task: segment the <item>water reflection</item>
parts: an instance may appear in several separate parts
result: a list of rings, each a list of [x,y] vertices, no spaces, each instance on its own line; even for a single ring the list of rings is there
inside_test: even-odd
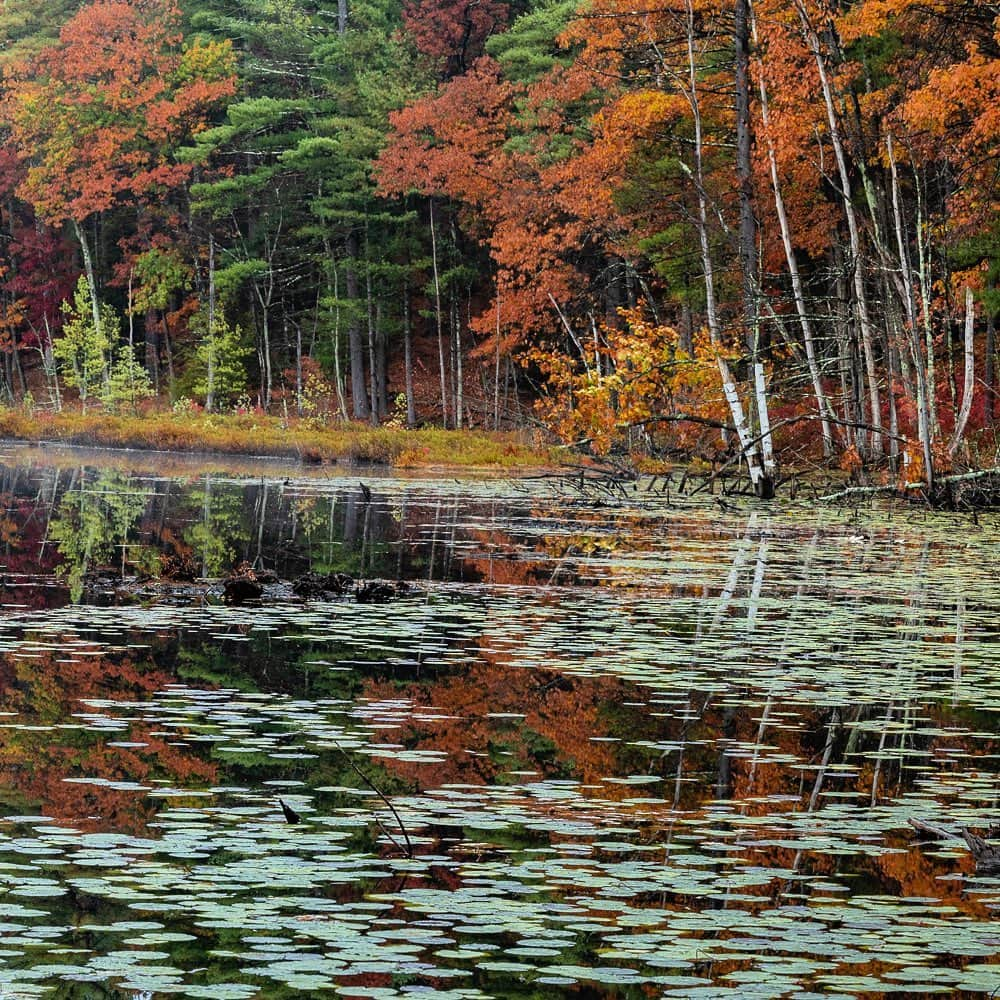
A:
[[[6,579],[92,579],[95,569],[127,577],[170,564],[215,577],[240,560],[289,578],[307,570],[422,580],[420,592],[386,605],[285,600],[237,609],[205,602],[115,606],[11,600],[0,620],[0,763],[8,819],[0,826],[1,981],[27,996],[51,988],[59,995],[305,996],[407,996],[417,987],[442,997],[614,996],[745,997],[988,995],[1000,981],[994,914],[1000,882],[976,867],[959,838],[919,846],[907,819],[984,829],[997,818],[1000,690],[994,521],[973,532],[947,518],[918,525],[883,510],[851,522],[836,512],[725,513],[707,503],[677,510],[640,495],[614,509],[499,483],[299,480],[271,475],[242,482],[216,472],[178,481],[120,471],[39,467],[7,472],[3,539]],[[303,817],[290,827],[277,807],[278,794]],[[400,820],[416,849],[412,859],[401,849]]]

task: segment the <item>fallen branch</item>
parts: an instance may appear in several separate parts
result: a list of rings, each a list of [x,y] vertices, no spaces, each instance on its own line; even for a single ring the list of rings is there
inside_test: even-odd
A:
[[[916,831],[936,840],[959,839],[960,833],[956,831],[951,831],[915,818],[911,817],[907,821]]]
[[[904,495],[909,492],[920,492],[927,495],[926,483],[922,481],[862,487],[850,487],[835,493],[823,496],[818,499],[827,503],[851,496],[875,496],[881,494],[889,494]],[[1000,466],[988,469],[942,477],[936,480],[935,496],[939,494],[941,487],[994,477],[1000,480]],[[998,485],[998,499],[1000,499],[1000,485]]]
[[[675,414],[663,414],[653,415],[644,419],[618,425],[618,429],[627,429],[645,426],[652,423],[671,422],[689,422],[731,432],[735,432],[735,427],[731,424],[711,418],[682,413]]]

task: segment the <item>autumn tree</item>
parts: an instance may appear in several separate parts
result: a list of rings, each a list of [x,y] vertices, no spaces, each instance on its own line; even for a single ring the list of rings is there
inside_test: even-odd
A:
[[[100,0],[81,9],[61,28],[58,41],[12,69],[6,109],[11,125],[11,142],[28,169],[18,192],[47,223],[70,224],[81,249],[95,329],[102,328],[96,270],[85,225],[123,200],[140,203],[160,198],[190,179],[191,166],[175,158],[179,142],[204,128],[210,110],[235,91],[230,47],[222,41],[182,45],[179,9],[169,0]]]

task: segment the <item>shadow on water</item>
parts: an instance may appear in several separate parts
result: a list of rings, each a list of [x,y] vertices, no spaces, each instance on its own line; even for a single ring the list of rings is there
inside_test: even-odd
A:
[[[855,518],[804,508],[720,512],[706,503],[678,507],[639,492],[615,505],[549,496],[543,484],[378,477],[300,478],[284,470],[251,479],[190,468],[174,479],[144,469],[8,464],[0,477],[3,610],[0,620],[0,986],[17,996],[394,997],[430,990],[435,997],[637,997],[988,996],[1000,985],[999,878],[976,867],[957,831],[998,821],[1000,592],[995,575],[997,526],[876,509]],[[387,604],[284,599],[231,608],[209,599],[123,601],[108,582],[174,573],[217,578],[242,561],[289,579],[307,571],[420,581],[420,590]],[[941,826],[954,836],[921,844],[910,818]],[[301,821],[287,824],[278,796]]]

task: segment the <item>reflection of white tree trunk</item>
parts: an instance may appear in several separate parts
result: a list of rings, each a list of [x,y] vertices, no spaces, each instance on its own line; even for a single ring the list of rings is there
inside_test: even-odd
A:
[[[877,802],[878,792],[885,746],[894,711],[894,702],[890,701],[886,709],[881,732],[873,770],[871,797],[871,806],[875,806]]]
[[[956,611],[955,638],[955,646],[953,666],[953,682],[952,703],[953,707],[957,706],[960,700],[960,693],[962,684],[963,670],[964,635],[964,622],[966,602],[964,593],[957,596]]]
[[[266,481],[262,481],[258,504],[257,517],[257,545],[255,557],[253,564],[254,568],[261,568],[263,561],[262,551],[263,547],[264,524],[266,519],[268,495],[268,485]],[[311,554],[312,550],[310,545],[309,551],[311,560]]]
[[[819,766],[807,809],[810,813],[815,811],[828,769],[836,737],[839,730],[840,716],[839,709],[833,708],[827,730],[827,737],[822,758]]]
[[[744,536],[741,540],[732,561],[731,567],[726,582],[717,602],[716,609],[711,625],[711,630],[715,629],[728,609],[736,590],[740,575],[747,562],[749,553],[752,546],[752,538],[756,524],[757,514],[753,512],[748,520]]]
[[[768,725],[773,702],[773,696],[770,688],[763,708],[755,741],[749,769],[747,791],[748,796],[752,791],[754,786],[757,767],[761,748]],[[742,807],[746,806],[745,800]]]
[[[208,549],[209,527],[211,515],[211,500],[212,478],[210,474],[205,474],[205,481],[203,507],[203,524],[205,528],[205,540],[203,548],[202,569],[202,577],[208,577]]]
[[[751,634],[755,631],[756,621],[766,568],[766,564],[768,548],[768,535],[762,532],[759,544],[752,586],[748,603],[748,609],[746,625],[747,632]]]

